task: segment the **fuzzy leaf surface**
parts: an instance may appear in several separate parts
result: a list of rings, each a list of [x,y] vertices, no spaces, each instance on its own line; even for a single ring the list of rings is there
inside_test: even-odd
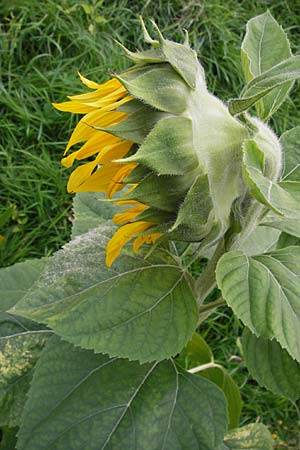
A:
[[[68,343],[59,341],[55,336],[48,344],[37,365],[27,404],[23,416],[23,420],[18,439],[18,450],[39,450],[51,448],[53,450],[81,450],[85,448],[92,450],[140,450],[200,450],[214,450],[220,446],[226,431],[226,403],[222,392],[209,381],[186,372],[170,360],[141,365],[136,362],[113,358],[76,348]]]
[[[197,308],[195,299],[190,286],[192,279],[178,265],[176,260],[164,249],[153,251],[149,257],[144,259],[141,253],[134,255],[128,247],[124,250],[111,269],[105,266],[105,256],[107,243],[112,232],[112,227],[103,225],[87,234],[79,236],[52,257],[48,267],[34,287],[14,309],[13,313],[47,324],[58,334],[75,345],[116,356],[145,361],[164,359],[179,352],[190,338],[197,324]]]
[[[125,160],[139,163],[153,170],[161,175],[183,175],[197,167],[198,161],[193,145],[192,138],[192,121],[188,118],[175,116],[160,120],[146,138],[135,154]]]
[[[242,44],[241,50],[242,66],[247,83],[264,72],[292,55],[288,38],[282,28],[273,17],[269,11],[249,20],[245,37]],[[293,83],[288,81],[287,83],[269,93],[257,103],[258,114],[262,120],[268,120],[270,117],[280,106],[284,102]]]
[[[252,79],[245,87],[239,99],[234,99],[229,101],[229,110],[231,114],[238,114],[248,109],[258,101],[275,89],[285,86],[287,82],[291,82],[300,78],[300,55],[296,55],[288,58],[278,64],[260,75]]]
[[[0,312],[4,312],[10,308],[25,295],[28,290],[37,279],[45,267],[47,261],[45,257],[44,259],[37,260],[39,259],[30,260],[20,263],[18,263],[12,266],[0,269],[0,284],[1,288],[0,295]]]
[[[282,349],[280,345],[274,339],[271,341],[254,335],[249,330],[245,329],[243,334],[242,343],[245,360],[248,369],[251,375],[257,380],[259,384],[265,387],[278,395],[283,396],[295,401],[300,397],[300,364],[293,360],[286,350]]]
[[[284,170],[283,179],[287,179],[293,181],[300,181],[300,148],[299,144],[300,140],[300,125],[289,130],[282,134],[280,138],[280,142],[283,148],[284,160]]]
[[[40,354],[43,347],[51,333],[47,331],[44,330],[40,331],[28,331],[8,336],[0,337],[0,426],[7,426],[11,428],[20,424],[20,419],[22,411],[26,398],[26,394],[29,388],[34,366]],[[2,332],[0,323],[0,333]]]
[[[280,344],[295,359],[300,363],[300,247],[288,247],[267,254],[250,257],[240,250],[227,252],[219,261],[216,272],[218,286],[221,290],[223,297],[238,317],[254,334],[270,339],[275,338]]]
[[[266,426],[260,423],[252,424],[231,431],[225,438],[225,446],[224,450],[273,450],[273,440],[269,431]]]
[[[276,213],[287,218],[294,219],[300,219],[300,205],[299,201],[300,195],[300,182],[286,182],[276,183],[270,179],[264,176],[262,164],[263,160],[263,156],[261,151],[253,139],[244,142],[244,151],[243,166],[244,178],[250,189],[251,193],[258,201],[272,209]]]
[[[106,197],[101,193],[78,192],[74,197],[73,203],[74,219],[72,226],[72,239],[79,235],[87,232],[94,228],[98,227],[100,224],[112,219],[112,218],[116,212],[120,212],[120,207],[117,208],[113,203],[105,201]]]

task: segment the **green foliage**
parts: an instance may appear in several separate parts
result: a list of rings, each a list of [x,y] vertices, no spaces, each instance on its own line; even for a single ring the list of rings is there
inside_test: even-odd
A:
[[[248,22],[246,34],[242,44],[241,52],[242,66],[247,84],[253,79],[292,55],[288,38],[280,25],[276,21],[268,10],[267,12],[252,19]],[[271,116],[281,105],[285,100],[293,83],[287,82],[281,87],[275,89],[256,103],[258,115],[262,120],[268,120]],[[273,44],[275,40],[276,45]]]
[[[20,422],[20,414],[34,365],[50,332],[36,322],[43,322],[70,343],[53,338],[39,359],[22,418],[18,449],[38,450],[41,444],[48,448],[84,448],[87,444],[96,450],[101,443],[112,448],[158,448],[230,450],[247,448],[269,450],[272,446],[270,433],[259,423],[233,431],[223,439],[227,424],[226,403],[229,415],[229,427],[238,427],[241,403],[238,390],[229,372],[213,359],[212,352],[200,336],[187,344],[197,325],[196,299],[209,314],[223,299],[211,303],[205,298],[215,287],[214,264],[209,264],[196,284],[188,272],[189,264],[203,264],[194,245],[186,248],[182,259],[175,251],[178,246],[163,244],[135,255],[127,248],[111,270],[104,266],[104,248],[113,228],[109,220],[113,214],[112,204],[100,202],[98,194],[79,194],[74,201],[75,217],[71,242],[53,256],[44,268],[44,260],[26,263],[1,271],[0,279],[3,290],[2,310],[10,308],[19,300],[17,307],[0,315],[0,351],[9,376],[1,378],[1,423],[13,427]],[[212,87],[229,98],[228,85],[233,84],[236,96],[241,86],[241,76],[234,68],[238,58],[228,52],[228,43],[238,42],[243,6],[235,4],[235,19],[228,8],[216,1],[203,2],[203,14],[195,14],[194,4],[187,11],[181,2],[160,2],[154,6],[137,3],[130,11],[126,1],[112,2],[75,3],[69,0],[59,5],[51,1],[36,8],[25,0],[20,4],[4,5],[3,50],[3,108],[8,113],[0,145],[0,158],[9,162],[4,178],[8,194],[0,206],[1,232],[5,237],[0,250],[3,263],[7,264],[29,255],[38,256],[51,253],[66,240],[73,217],[64,190],[64,178],[57,169],[57,155],[48,156],[49,141],[62,150],[65,131],[60,136],[57,129],[71,129],[71,122],[49,109],[48,90],[57,98],[76,83],[70,73],[79,68],[99,81],[109,71],[128,67],[110,47],[111,36],[137,44],[141,39],[135,31],[135,8],[145,15],[155,12],[166,36],[176,35],[181,26],[194,29],[190,37],[195,48],[199,50]],[[270,155],[253,132],[257,123],[244,116],[239,122],[229,116],[226,106],[210,95],[203,99],[204,112],[197,128],[198,154],[210,168],[208,179],[213,207],[217,210],[220,223],[215,223],[209,238],[213,243],[224,235],[223,250],[227,252],[218,264],[216,280],[224,298],[238,316],[255,334],[243,339],[246,362],[253,376],[263,385],[292,399],[297,399],[298,365],[291,357],[299,358],[299,233],[298,228],[299,208],[297,127],[280,138],[285,152],[284,179],[279,181],[278,163],[270,176]],[[267,121],[284,101],[299,71],[299,56],[293,57],[285,34],[269,12],[250,21],[243,47],[244,70],[248,84],[239,99],[230,103],[232,113],[241,112],[256,102],[259,116]],[[209,229],[211,202],[200,217],[195,206],[209,190],[191,189],[183,202],[188,183],[183,182],[177,192],[171,191],[177,175],[168,178],[167,171],[184,172],[192,158],[167,162],[159,152],[148,167],[164,174],[158,178],[147,172],[149,184],[138,192],[142,200],[152,196],[154,207],[163,207],[167,219],[177,207],[180,212],[176,225],[190,227],[195,216]],[[173,102],[183,84],[178,84],[171,98],[151,95],[151,83],[144,78],[150,87],[146,95],[137,82],[131,92],[153,107],[145,106],[121,124],[117,134],[133,138],[144,145],[144,138],[165,115],[151,109],[157,107],[167,112],[182,111],[186,98]],[[174,87],[180,76],[191,89],[195,88],[195,53],[163,38],[159,33],[152,52],[137,53],[139,61],[169,62],[175,71]],[[275,129],[282,130],[291,117],[285,111],[296,112],[291,125],[298,123],[297,98],[294,105],[289,98],[276,116]],[[250,189],[242,187],[240,145],[246,136],[250,139],[245,146],[244,177]],[[5,427],[1,444],[13,448],[15,432]],[[92,353],[89,348],[99,352],[151,363],[143,364]],[[232,123],[239,124],[235,140],[226,147]],[[264,356],[276,354],[277,366],[282,369],[274,376],[271,362]],[[164,20],[177,15],[181,16],[175,25],[168,28]],[[156,362],[182,351],[176,364],[171,360]],[[62,237],[50,248],[44,248],[58,232]],[[203,133],[215,119],[214,135]],[[184,372],[205,365],[194,375]],[[210,7],[214,7],[214,19],[206,14]],[[34,192],[34,201],[27,202],[29,191]],[[18,73],[24,73],[24,83],[19,84]],[[175,145],[166,140],[164,151]],[[128,77],[128,89],[135,83]],[[259,413],[253,408],[252,421]],[[45,397],[51,411],[45,410]],[[226,57],[219,65],[220,53]],[[281,8],[271,4],[276,13]],[[195,100],[193,108],[203,103]],[[227,125],[221,128],[226,115]],[[204,254],[211,256],[213,248]],[[251,346],[257,350],[254,358]],[[245,412],[244,421],[251,418]],[[30,236],[22,241],[23,234]]]
[[[300,365],[274,340],[271,341],[260,337],[259,338],[252,334],[249,330],[245,329],[242,340],[243,350],[247,367],[254,378],[262,385],[279,395],[290,398],[292,400],[297,400],[300,396]]]
[[[253,450],[273,450],[273,441],[266,427],[262,424],[252,424],[241,428],[234,430],[226,436],[225,443],[225,449],[232,450],[242,450],[246,449]]]
[[[110,359],[104,355],[82,350],[54,338],[49,342],[38,363],[27,403],[24,411],[22,428],[19,434],[18,450],[45,448],[51,447],[57,450],[69,448],[80,450],[85,447],[88,436],[89,449],[108,448],[120,449],[142,448],[146,450],[156,450],[161,447],[169,450],[186,448],[191,449],[215,450],[220,447],[226,430],[226,407],[225,400],[220,390],[207,380],[187,373],[170,360],[162,362],[143,365],[116,358]],[[39,396],[39,392],[44,392],[44,397]]]
[[[46,258],[41,260],[29,260],[1,270],[0,273],[1,295],[2,294],[0,306],[0,313],[6,311],[16,304],[26,293],[38,278],[46,265]]]
[[[197,308],[190,285],[193,281],[188,274],[182,271],[173,257],[162,249],[153,252],[148,258],[144,259],[128,250],[117,260],[112,270],[105,266],[105,252],[108,238],[111,234],[111,227],[104,225],[72,241],[52,257],[47,268],[29,293],[15,307],[11,312],[49,325],[56,333],[76,345],[99,352],[108,353],[112,356],[126,357],[144,362],[167,358],[179,352],[193,333],[197,322]]]
[[[205,341],[200,335],[195,333],[190,341],[177,358],[178,363],[186,369],[190,369],[191,372],[208,379],[218,386],[223,392],[226,398],[227,402],[229,421],[228,425],[230,429],[238,427],[239,423],[242,406],[241,398],[238,387],[232,378],[224,368],[218,364],[215,363],[213,354]]]
[[[217,282],[226,301],[240,319],[254,334],[270,339],[275,338],[290,354],[295,359],[300,362],[300,337],[299,333],[300,307],[298,299],[300,292],[300,248],[295,246],[286,248],[263,255],[259,255],[251,257],[239,250],[226,253],[219,261],[217,269]]]
[[[111,203],[100,193],[95,193],[81,192],[76,195],[73,202],[74,218],[72,230],[72,238],[85,233],[99,226],[112,218],[116,210],[115,205]]]

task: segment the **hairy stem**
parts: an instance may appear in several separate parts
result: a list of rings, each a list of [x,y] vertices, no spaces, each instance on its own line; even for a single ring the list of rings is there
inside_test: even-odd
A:
[[[219,306],[225,305],[226,304],[225,300],[221,297],[216,300],[207,304],[200,306],[200,313],[204,313],[205,312],[210,311],[215,308]]]
[[[216,286],[216,279],[215,272],[218,261],[223,254],[225,250],[224,240],[222,239],[218,244],[214,253],[212,257],[208,263],[203,273],[199,277],[196,281],[195,285],[195,289],[197,294],[197,303],[199,306],[202,305],[205,300],[212,291]]]
[[[195,373],[212,368],[221,367],[223,367],[218,364],[216,364],[213,360],[212,362],[195,367],[188,370],[189,373]]]

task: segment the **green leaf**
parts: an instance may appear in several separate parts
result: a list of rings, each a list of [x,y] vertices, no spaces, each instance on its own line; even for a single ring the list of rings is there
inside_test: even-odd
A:
[[[170,117],[160,120],[146,138],[135,154],[120,161],[130,162],[128,161],[136,162],[153,170],[160,175],[183,175],[198,167],[198,159],[194,150],[191,138],[192,134],[192,123],[191,119],[183,117]]]
[[[216,272],[218,286],[221,290],[223,297],[238,317],[254,334],[270,339],[275,338],[290,354],[295,359],[300,363],[300,247],[288,247],[268,254],[249,257],[240,250],[227,252],[219,261]]]
[[[197,305],[190,286],[193,281],[190,276],[179,267],[176,260],[163,249],[155,249],[148,258],[144,259],[141,253],[135,255],[127,248],[123,249],[121,256],[116,260],[112,268],[107,268],[105,264],[106,247],[112,230],[110,226],[103,226],[75,239],[52,257],[48,267],[35,286],[15,308],[12,312],[47,324],[58,334],[75,345],[116,356],[144,361],[164,359],[179,352],[190,338],[197,324]]]
[[[117,208],[114,203],[107,201],[105,195],[101,193],[80,192],[76,194],[73,201],[74,219],[72,226],[72,238],[85,233],[112,219],[112,218],[116,212],[120,212],[120,207]]]
[[[225,438],[225,449],[232,450],[273,450],[273,440],[269,431],[266,426],[260,423],[252,424],[231,431]]]
[[[253,79],[292,55],[288,38],[282,28],[273,17],[269,11],[251,19],[247,24],[247,31],[241,47],[242,66],[245,74],[246,81],[249,82]],[[293,83],[288,81],[287,83],[269,93],[257,103],[258,116],[264,120],[268,120],[275,111],[279,108],[286,98]]]
[[[0,295],[0,312],[8,310],[10,308],[22,298],[38,278],[45,267],[47,262],[47,258],[44,258],[39,260],[35,259],[16,264],[12,266],[0,269],[0,284],[1,288]]]
[[[242,402],[239,388],[227,371],[222,367],[213,367],[205,370],[201,370],[198,374],[199,375],[206,378],[211,381],[215,384],[220,387],[224,394],[226,398],[228,406],[229,424],[228,426],[230,430],[239,426],[241,410],[242,410]]]
[[[282,134],[280,138],[280,142],[283,148],[284,158],[284,170],[283,179],[286,179],[294,181],[300,181],[300,148],[299,144],[300,140],[300,126],[291,129]]]
[[[250,189],[251,193],[255,198],[257,200],[270,208],[278,214],[293,219],[300,219],[300,205],[299,198],[296,198],[296,193],[300,191],[300,183],[294,182],[283,182],[279,184],[274,182],[263,175],[263,163],[264,159],[262,151],[259,148],[254,140],[246,140],[244,144],[243,170],[244,178]],[[299,192],[297,197],[300,197]]]
[[[299,246],[300,244],[300,238],[293,236],[284,232],[282,232],[278,241],[277,245],[277,249],[280,249],[291,246]]]
[[[150,70],[132,79],[130,71],[127,78],[126,73],[125,73],[117,77],[132,96],[161,111],[169,112],[175,114],[182,114],[187,108],[188,104],[187,104],[190,91],[189,87],[184,82],[178,74],[168,65],[153,65]]]
[[[161,449],[168,450],[215,450],[220,446],[226,431],[226,405],[224,397],[220,390],[207,380],[187,373],[170,360],[157,363],[139,365],[138,363],[120,359],[109,359],[106,355],[96,354],[76,348],[65,342],[60,342],[55,338],[50,341],[38,362],[18,437],[18,450],[40,450],[41,448],[57,450],[80,450],[85,449],[94,450],[110,448],[116,450],[132,449],[155,450]]]
[[[276,229],[272,228],[271,223],[270,226],[264,226],[261,225],[255,228],[253,232],[248,235],[247,238],[240,243],[237,236],[237,247],[241,250],[245,252],[249,256],[258,255],[269,251],[275,249],[280,235],[280,231]],[[263,225],[267,225],[269,224],[263,223]]]
[[[1,369],[0,376],[0,426],[14,427],[20,424],[21,413],[26,399],[26,394],[29,388],[30,383],[34,366],[46,341],[51,333],[45,330],[39,331],[28,331],[5,337],[0,337],[0,365]]]
[[[276,88],[287,86],[286,83],[296,80],[300,77],[300,55],[299,55],[288,58],[265,72],[261,75],[256,77],[246,85],[239,99],[234,99],[229,101],[229,110],[231,114],[238,114],[246,110],[256,103],[259,100],[268,94]]]
[[[299,219],[293,219],[279,218],[274,215],[270,216],[265,217],[267,220],[262,224],[268,227],[271,227],[285,232],[295,237],[300,238],[300,226]]]
[[[239,389],[235,382],[225,369],[219,365],[214,363],[214,358],[210,348],[202,337],[198,334],[194,333],[192,338],[180,354],[176,360],[180,365],[186,369],[191,369],[199,367],[199,371],[194,373],[208,379],[218,386],[223,391],[227,401],[229,418],[229,429],[235,428],[239,425],[242,403]],[[207,365],[211,365],[211,367],[207,367]]]
[[[206,342],[198,333],[194,333],[191,339],[187,344],[180,354],[176,359],[176,360],[181,366],[187,370],[201,365],[213,362],[214,358],[212,352],[210,348]]]
[[[16,428],[11,428],[3,427],[5,428],[1,428],[1,431],[2,435],[0,439],[0,449],[3,450],[16,450],[17,434],[18,429]]]
[[[295,401],[300,397],[300,364],[293,360],[286,350],[282,349],[280,345],[274,340],[271,341],[254,335],[246,328],[243,334],[242,343],[244,356],[246,365],[252,377],[256,379],[258,383],[278,395],[283,396]]]

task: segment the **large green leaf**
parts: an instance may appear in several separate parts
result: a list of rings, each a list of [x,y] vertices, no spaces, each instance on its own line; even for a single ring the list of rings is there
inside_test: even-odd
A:
[[[264,176],[263,169],[264,158],[263,153],[259,148],[254,140],[248,140],[244,142],[243,170],[244,178],[249,187],[251,193],[258,201],[272,209],[273,211],[282,216],[293,219],[300,219],[300,204],[299,200],[300,196],[300,183],[296,182],[283,182],[279,184]]]
[[[14,427],[19,425],[21,413],[25,402],[26,396],[30,383],[34,366],[46,341],[51,333],[45,330],[39,331],[28,331],[0,338],[0,426]],[[1,323],[0,325],[0,335],[1,333]]]
[[[275,89],[283,87],[287,85],[287,82],[291,82],[300,78],[300,55],[295,56],[291,56],[280,63],[251,80],[244,89],[239,99],[234,99],[229,101],[229,110],[231,114],[238,114],[246,110],[256,103],[259,100]]]
[[[114,203],[107,201],[103,193],[98,193],[80,192],[75,195],[73,203],[74,215],[74,220],[72,226],[72,238],[73,238],[90,230],[97,227],[108,220],[111,220],[114,215],[117,211],[120,212],[120,207],[117,208]]]
[[[271,341],[254,335],[246,328],[243,334],[242,343],[245,360],[248,369],[252,376],[262,385],[276,394],[286,397],[292,400],[297,400],[300,396],[300,364],[293,360],[286,350],[282,349],[280,345],[274,340]]]
[[[39,260],[35,259],[16,264],[12,266],[0,269],[0,284],[1,288],[0,295],[0,312],[8,310],[10,308],[25,295],[28,290],[38,278],[45,267],[47,262],[47,258],[44,258]]]
[[[276,244],[278,241],[281,232],[277,229],[271,228],[272,225],[268,226],[258,226],[248,235],[246,239],[239,243],[239,238],[237,235],[236,248],[240,249],[245,252],[248,256],[259,255],[257,254],[265,253],[276,248]]]
[[[268,227],[273,227],[270,229],[276,229],[284,232],[293,236],[297,238],[300,238],[300,223],[299,219],[290,219],[277,217],[274,215],[268,215],[265,222],[262,224]],[[265,228],[267,227],[262,227]]]
[[[240,418],[242,407],[242,402],[239,388],[233,379],[224,367],[218,366],[220,367],[212,367],[199,372],[197,373],[201,376],[206,378],[211,381],[218,386],[223,392],[226,398],[228,407],[229,424],[228,425],[229,429],[235,428],[239,426]]]
[[[225,438],[225,443],[224,450],[273,450],[273,440],[269,431],[264,425],[260,423],[252,424],[231,431]]]
[[[226,253],[219,261],[216,272],[218,285],[224,298],[237,315],[252,332],[258,336],[262,336],[268,339],[276,339],[282,347],[287,349],[291,356],[300,362],[300,247],[288,247],[268,254],[249,257],[243,252],[239,250]]]
[[[221,388],[227,400],[229,420],[229,429],[238,427],[241,413],[242,403],[239,388],[226,370],[218,364],[215,364],[213,355],[209,347],[203,338],[199,334],[194,333],[192,338],[176,360],[180,365],[186,369],[198,369],[198,371],[193,373],[208,379]]]
[[[28,400],[24,412],[18,440],[18,450],[39,450],[43,449],[62,450],[70,449],[75,450],[129,449],[134,450],[215,450],[220,447],[226,428],[226,401],[220,390],[207,380],[187,373],[170,360],[158,363],[140,365],[136,362],[114,358],[110,359],[104,355],[78,349],[67,343],[54,338],[48,344],[37,365]]]
[[[241,50],[242,64],[246,80],[248,82],[292,55],[288,38],[282,28],[273,17],[269,11],[251,19],[247,24],[246,34],[242,44]],[[257,103],[258,115],[264,120],[268,120],[273,113],[277,110],[286,98],[293,82],[287,82],[287,83],[269,93]]]
[[[155,249],[149,257],[144,259],[141,252],[135,256],[127,246],[111,268],[105,266],[105,256],[107,243],[112,231],[111,227],[103,225],[87,234],[79,236],[52,257],[48,267],[34,287],[11,312],[49,325],[55,332],[76,345],[115,356],[125,357],[146,361],[164,359],[179,352],[190,338],[197,324],[197,306],[190,285],[193,281],[190,276],[179,267],[176,260],[163,249]],[[150,249],[145,247],[147,253]]]
[[[282,134],[280,138],[280,142],[283,148],[284,160],[284,171],[283,178],[286,179],[296,181],[300,181],[300,130],[300,126],[291,129]]]

